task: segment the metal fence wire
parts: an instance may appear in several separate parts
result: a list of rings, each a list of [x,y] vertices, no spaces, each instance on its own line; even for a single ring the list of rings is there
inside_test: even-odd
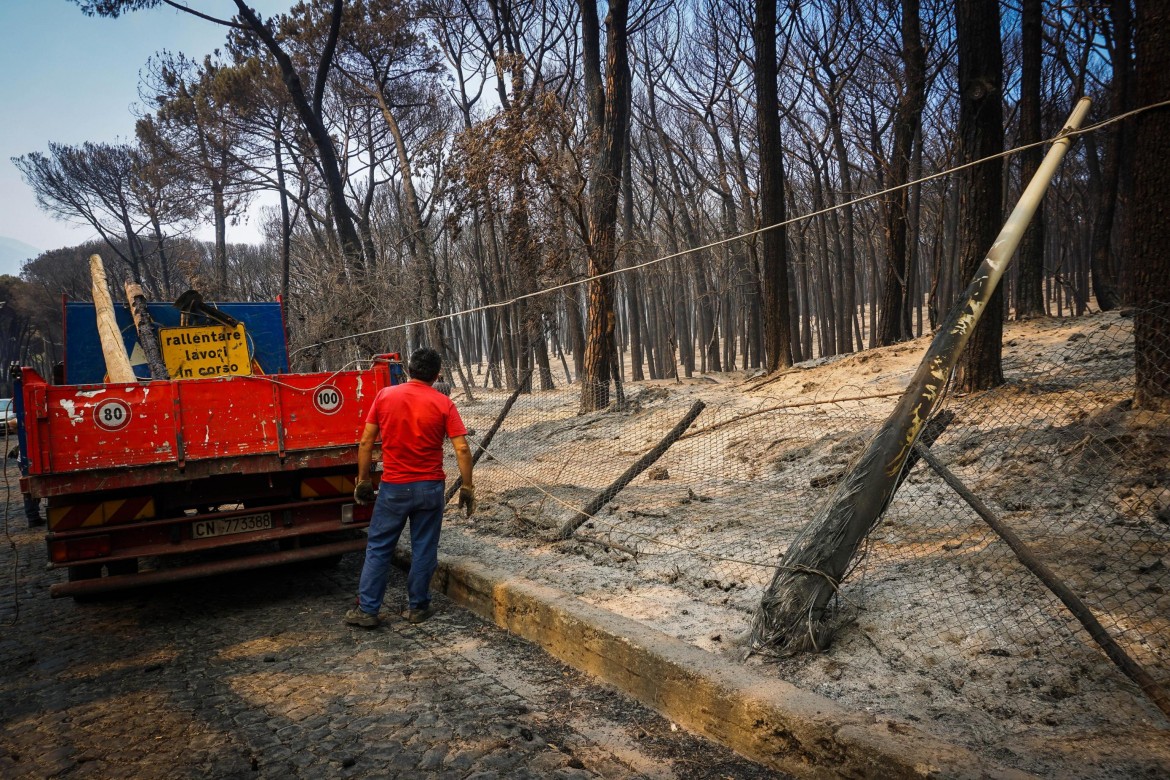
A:
[[[738,375],[626,384],[626,407],[579,415],[580,390],[576,385],[519,395],[476,469],[476,482],[485,512],[469,521],[449,515],[449,523],[505,545],[556,546],[565,563],[559,575],[573,585],[572,565],[587,562],[602,573],[576,579],[579,592],[599,578],[614,588],[653,590],[658,608],[685,611],[689,602],[721,607],[735,625],[709,625],[709,633],[742,631],[788,545],[868,442],[900,394],[865,382],[793,398],[778,397],[766,380]],[[1008,332],[1004,353],[1005,384],[987,392],[947,397],[941,407],[955,416],[930,451],[1026,542],[1043,562],[1087,604],[1117,642],[1165,686],[1170,680],[1170,423],[1168,415],[1134,409],[1134,320],[1111,313],[1078,320],[1041,320]],[[943,698],[962,697],[984,712],[1009,714],[1019,696],[1043,696],[1054,708],[1086,682],[1123,689],[1130,683],[1111,667],[1085,630],[957,493],[920,460],[912,469],[865,545],[836,602],[837,645],[866,646],[876,662],[925,685],[937,717],[945,717]],[[567,544],[552,542],[552,535],[665,436],[697,399],[707,406],[684,436],[590,517]],[[471,404],[455,395],[465,421],[480,437],[494,422],[510,393],[483,390]],[[821,693],[867,701],[863,680],[828,674],[818,678]],[[854,375],[866,376],[868,352],[820,362],[852,361]],[[995,674],[1004,658],[1015,658],[1016,673]],[[1170,317],[1165,306],[1150,316]]]

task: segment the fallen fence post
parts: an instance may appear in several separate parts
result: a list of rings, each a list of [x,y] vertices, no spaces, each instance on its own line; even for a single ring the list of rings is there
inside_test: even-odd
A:
[[[611,548],[624,552],[636,558],[641,554],[638,550],[621,544],[592,537],[585,535],[576,535],[572,538],[577,542],[582,542],[591,544],[607,550]]]
[[[705,403],[699,399],[691,407],[687,413],[655,447],[646,453],[617,479],[594,498],[576,515],[562,526],[557,535],[558,539],[567,539],[584,523],[604,505],[615,496],[636,477],[656,462],[683,434],[705,407]]]
[[[1057,596],[1122,672],[1137,684],[1150,699],[1166,716],[1170,718],[1170,696],[1146,670],[1126,653],[1107,632],[1090,609],[1031,549],[1015,532],[1000,519],[948,469],[923,447],[916,445],[915,451],[951,488],[955,490],[1010,548],[1020,562]]]
[[[476,450],[473,456],[473,466],[478,463],[487,448],[526,384],[534,369],[530,369],[518,383],[516,388],[508,399],[490,428],[481,441],[474,446]],[[462,485],[462,475],[456,477],[452,484],[447,490],[444,503],[449,502]]]

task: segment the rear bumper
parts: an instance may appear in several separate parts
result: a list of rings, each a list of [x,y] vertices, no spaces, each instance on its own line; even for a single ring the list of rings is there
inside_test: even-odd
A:
[[[181,568],[159,570],[135,574],[119,575],[55,584],[50,587],[50,594],[53,598],[86,595],[92,595],[179,581],[219,574],[263,568],[364,550],[367,541],[363,538],[323,544],[298,549],[246,556],[185,566]]]
[[[223,571],[234,571],[330,556],[363,548],[369,517],[366,507],[356,507],[348,496],[327,498],[174,517],[80,527],[48,532],[49,569],[76,569],[76,578],[71,570],[71,582],[50,588],[53,596],[103,592],[157,582],[175,581]],[[205,520],[228,521],[234,518],[251,519],[265,514],[268,527],[199,538],[193,530]],[[155,558],[162,564],[156,572],[128,573],[122,563]],[[273,549],[278,542],[282,550]]]
[[[351,498],[337,497],[304,502],[272,505],[227,511],[86,527],[64,531],[50,530],[46,538],[50,549],[50,568],[90,563],[101,564],[142,557],[176,555],[279,539],[360,528],[369,524],[367,519],[343,522],[343,506],[353,503]],[[193,538],[192,524],[205,519],[227,519],[261,513],[271,515],[273,527],[263,530],[205,538]],[[71,558],[57,559],[51,553],[55,544],[95,537],[109,538],[110,554],[90,559]]]
[[[302,473],[342,468],[356,471],[356,443],[300,452],[292,451],[283,455],[262,454],[188,461],[181,467],[172,461],[154,465],[85,470],[30,475],[21,479],[21,490],[37,498],[46,498],[141,488],[153,488],[160,485],[186,483],[226,476]],[[375,448],[374,463],[380,463],[380,448]]]

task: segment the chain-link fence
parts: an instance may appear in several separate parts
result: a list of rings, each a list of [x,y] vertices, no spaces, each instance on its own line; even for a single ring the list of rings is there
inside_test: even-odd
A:
[[[485,511],[456,528],[528,555],[532,573],[594,601],[612,603],[663,628],[709,620],[698,632],[727,648],[746,625],[788,544],[827,497],[892,407],[926,347],[924,342],[825,360],[773,377],[719,376],[626,385],[626,407],[582,414],[577,386],[519,395],[476,469],[476,481]],[[1170,670],[1170,426],[1167,415],[1135,409],[1133,320],[1112,314],[1077,319],[1008,324],[1004,357],[1005,385],[991,391],[946,399],[941,407],[955,416],[930,451],[1029,545],[1038,557],[1086,603],[1116,641],[1165,686]],[[780,673],[853,704],[918,717],[962,718],[959,729],[1020,715],[1024,698],[1058,712],[1061,701],[1087,690],[1129,696],[1137,690],[1112,666],[1074,617],[958,494],[921,461],[908,475],[838,592],[836,645],[820,659],[798,658],[780,662]],[[682,437],[589,517],[579,512],[665,437],[697,400],[706,407]],[[465,420],[480,435],[494,423],[509,393],[481,390],[472,404],[456,396]],[[576,516],[584,521],[571,540],[555,542],[556,532]],[[890,691],[874,685],[876,666],[898,682]],[[1139,711],[1157,720],[1158,712],[1142,703]]]

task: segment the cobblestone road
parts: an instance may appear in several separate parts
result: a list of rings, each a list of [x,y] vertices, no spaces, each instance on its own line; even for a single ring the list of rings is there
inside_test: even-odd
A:
[[[438,615],[418,627],[395,619],[374,630],[349,628],[340,621],[356,587],[361,555],[350,555],[335,569],[283,568],[184,583],[91,604],[47,597],[48,585],[64,575],[44,572],[44,543],[14,510],[0,556],[0,778],[198,778],[371,777],[426,778],[760,778],[776,776],[714,744],[677,730],[662,718],[438,596]],[[388,606],[403,600],[404,580],[397,572],[389,585]]]

